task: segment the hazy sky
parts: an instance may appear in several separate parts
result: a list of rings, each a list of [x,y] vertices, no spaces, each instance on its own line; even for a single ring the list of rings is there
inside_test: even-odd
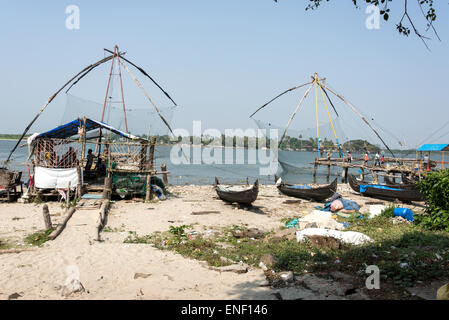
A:
[[[381,22],[379,31],[365,28],[365,3],[357,11],[350,0],[335,0],[325,4],[317,11],[304,11],[307,1],[282,0],[277,4],[270,0],[112,1],[60,1],[3,1],[0,13],[1,70],[0,81],[1,103],[0,133],[20,133],[46,101],[61,85],[84,67],[104,56],[103,48],[111,48],[116,44],[127,53],[127,57],[143,67],[165,88],[180,106],[174,117],[173,125],[191,130],[193,120],[203,120],[203,128],[246,128],[255,126],[248,116],[265,102],[284,90],[309,80],[314,71],[327,78],[329,84],[386,129],[413,146],[448,121],[449,29],[449,6],[446,1],[437,1],[438,21],[435,25],[443,42],[429,41],[431,52],[413,34],[408,38],[399,35],[395,28],[403,8],[395,5],[389,23]],[[99,102],[104,98],[109,65],[104,65],[80,82],[72,93]],[[63,93],[45,111],[30,132],[48,130],[60,121],[66,104],[66,98]],[[303,92],[296,92],[260,114],[266,119],[283,125]],[[72,3],[80,7],[80,30],[66,29],[66,7]],[[125,95],[128,104],[151,108],[137,88],[132,88],[128,78]],[[158,90],[135,71],[159,106],[171,106]],[[420,12],[413,10],[417,26],[425,30],[425,22]],[[449,143],[449,125],[437,137],[448,131],[446,136],[435,142]],[[310,115],[305,110],[302,119]]]

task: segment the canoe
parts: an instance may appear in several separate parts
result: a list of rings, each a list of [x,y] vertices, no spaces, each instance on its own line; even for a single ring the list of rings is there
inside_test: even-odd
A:
[[[285,183],[275,175],[275,182],[279,191],[283,194],[293,197],[298,198],[320,202],[332,196],[336,192],[337,188],[337,178],[331,184],[314,188],[307,188],[302,185],[294,185]]]
[[[393,200],[397,199],[401,201],[407,202],[414,201],[422,201],[423,199],[421,194],[417,189],[410,190],[395,188],[388,187],[381,185],[373,185],[371,187],[363,182],[358,181],[354,175],[350,174],[348,176],[348,181],[350,186],[355,192],[360,193],[364,196],[388,200]],[[363,185],[367,185],[366,190],[362,193],[360,186]]]
[[[219,198],[224,201],[230,203],[236,203],[249,206],[257,199],[259,189],[258,178],[253,185],[249,187],[237,186],[229,186],[229,187],[221,185],[220,184],[217,178],[215,178],[215,182],[214,186],[216,191]]]

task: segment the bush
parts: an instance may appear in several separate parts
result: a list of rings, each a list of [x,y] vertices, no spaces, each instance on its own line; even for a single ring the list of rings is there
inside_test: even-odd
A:
[[[449,231],[449,169],[427,174],[418,184],[419,191],[421,192],[427,204],[425,215],[420,215],[416,217],[416,222],[426,228],[434,230],[444,230]]]

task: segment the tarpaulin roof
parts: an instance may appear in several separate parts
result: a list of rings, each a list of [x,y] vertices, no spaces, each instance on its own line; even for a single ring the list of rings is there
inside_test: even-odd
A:
[[[424,152],[431,151],[449,151],[449,144],[424,144],[424,145],[417,149],[417,151],[426,151]]]
[[[83,119],[77,119],[65,124],[64,124],[44,133],[42,133],[34,138],[59,138],[64,139],[78,134],[78,128],[83,126]],[[86,118],[86,132],[88,132],[100,128],[106,129],[114,133],[129,139],[136,140],[146,140],[141,138],[114,128],[111,126],[103,122]]]

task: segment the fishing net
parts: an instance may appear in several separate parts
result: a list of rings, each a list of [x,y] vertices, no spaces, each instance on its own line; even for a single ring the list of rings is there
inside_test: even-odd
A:
[[[339,145],[345,157],[347,151],[351,151],[353,157],[360,157],[366,147],[370,153],[378,148],[387,155],[386,147],[375,133],[362,119],[357,113],[346,104],[328,91],[329,98],[318,90],[315,94],[315,87],[311,90],[293,118],[291,119],[300,99],[304,94],[307,88],[303,88],[291,95],[282,97],[263,109],[253,118],[258,128],[267,133],[271,130],[278,130],[279,141],[281,140],[279,155],[279,162],[284,170],[291,171],[312,171],[310,164],[318,154],[318,148],[317,137],[319,137],[319,144],[321,151],[320,157],[326,158],[328,151],[332,158],[340,158]],[[369,117],[357,107],[359,111],[379,134],[390,149],[400,149],[404,147],[400,140],[391,131],[384,128],[375,121],[373,117]],[[298,155],[288,151],[303,151],[305,155]],[[290,119],[290,126],[285,130]],[[371,113],[375,115],[375,110]]]
[[[166,135],[170,132],[151,105],[145,108],[140,108],[126,107],[126,120],[129,133],[140,136],[154,135]],[[67,95],[65,111],[61,120],[61,124],[69,122],[79,117],[85,116],[95,120],[101,120],[103,105],[104,104],[84,99],[67,93]],[[106,104],[103,121],[119,130],[125,131],[125,116],[122,105],[110,103]],[[171,124],[176,107],[169,107],[159,108],[161,115]]]

